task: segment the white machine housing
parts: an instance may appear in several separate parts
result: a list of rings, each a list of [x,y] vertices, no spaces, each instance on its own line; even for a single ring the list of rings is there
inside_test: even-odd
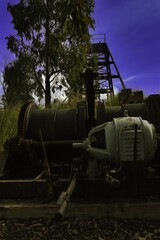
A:
[[[135,160],[134,157],[138,161],[143,161],[150,162],[154,157],[155,152],[157,147],[157,137],[154,126],[147,121],[142,119],[141,117],[131,117],[127,116],[127,117],[114,118],[113,121],[105,123],[93,129],[89,132],[88,139],[88,152],[90,156],[100,160],[106,160],[114,163],[119,166],[123,161],[131,161]]]

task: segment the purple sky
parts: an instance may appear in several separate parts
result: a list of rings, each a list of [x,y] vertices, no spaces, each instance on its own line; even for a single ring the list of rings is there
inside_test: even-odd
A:
[[[106,33],[106,37],[107,43],[125,83],[127,88],[133,88],[134,90],[143,89],[146,95],[153,93],[160,93],[160,0],[95,0],[95,10],[93,15],[96,22],[95,33]],[[117,88],[121,88],[121,84],[116,84]]]
[[[91,31],[91,33],[101,34],[104,33],[106,34],[107,43],[113,56],[124,81],[127,87],[136,90],[143,90],[146,95],[153,93],[160,93],[160,0],[95,0],[95,10],[93,16],[96,22],[95,31]],[[5,36],[6,36],[14,32],[11,23],[11,17],[6,8],[8,2],[18,2],[18,0],[0,0],[0,65],[1,70],[5,59],[8,55],[6,48]],[[116,81],[116,87],[120,90],[122,85]]]

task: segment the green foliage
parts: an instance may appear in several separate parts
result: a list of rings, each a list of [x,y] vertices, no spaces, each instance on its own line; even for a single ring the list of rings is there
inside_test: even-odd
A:
[[[18,60],[16,60],[5,67],[4,74],[4,81],[6,89],[5,93],[3,97],[3,102],[9,105],[14,105],[18,103],[22,103],[27,101],[33,98],[33,93],[37,95],[40,99],[42,96],[42,92],[40,88],[36,85],[36,81],[34,73],[33,60],[29,55],[25,54],[21,54]],[[42,78],[39,77],[39,82],[42,82]]]
[[[45,94],[45,98],[46,106],[50,104],[51,98],[51,86],[55,86],[57,81],[57,74],[61,73],[68,78],[73,74],[72,79],[76,79],[78,81],[77,77],[84,67],[86,63],[86,50],[90,40],[89,35],[88,28],[94,27],[94,21],[90,16],[94,6],[94,1],[92,0],[47,0],[22,0],[17,4],[13,5],[9,4],[8,8],[13,18],[12,22],[17,33],[17,35],[7,37],[8,48],[19,58],[22,52],[32,57],[35,77],[36,80],[41,76],[45,76],[45,86],[41,85],[41,81],[35,81],[43,90]]]
[[[85,99],[82,95],[77,93],[76,95],[74,91],[72,94],[72,97],[69,96],[68,99],[66,96],[66,99],[62,100],[56,99],[52,102],[51,107],[55,109],[63,109],[76,108],[78,102],[82,101],[86,100]]]
[[[117,93],[115,96],[114,94],[114,98],[112,95],[112,98],[110,97],[109,96],[106,102],[106,105],[109,106],[116,106],[120,105],[119,100],[119,96]]]
[[[6,109],[1,108],[0,111],[0,136],[1,134],[0,141],[0,152],[3,151],[3,144],[5,143],[6,139],[8,139],[16,135],[17,127],[18,115],[20,107],[18,105],[14,107],[9,107]]]

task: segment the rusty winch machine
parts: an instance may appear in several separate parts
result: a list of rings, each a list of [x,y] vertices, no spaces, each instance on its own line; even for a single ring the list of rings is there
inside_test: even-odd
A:
[[[57,199],[61,206],[61,212],[63,212],[72,193],[80,199],[90,196],[94,198],[100,196],[104,198],[115,196],[140,196],[150,194],[160,194],[160,163],[159,159],[160,107],[160,95],[150,95],[143,103],[125,104],[119,106],[109,107],[105,107],[103,103],[98,103],[96,114],[94,112],[93,100],[88,99],[88,103],[82,102],[78,103],[76,108],[70,109],[40,109],[34,102],[28,102],[23,105],[19,114],[17,136],[9,140],[5,143],[3,157],[1,155],[0,168],[0,198],[46,198],[50,196]]]

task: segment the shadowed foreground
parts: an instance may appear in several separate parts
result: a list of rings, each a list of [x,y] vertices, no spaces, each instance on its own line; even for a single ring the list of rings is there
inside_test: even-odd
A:
[[[0,239],[25,240],[31,240],[35,239],[37,240],[46,239],[53,240],[51,239],[62,240],[82,240],[80,239],[89,240],[149,240],[160,239],[160,222],[154,222],[134,220],[120,220],[101,218],[87,218],[83,219],[79,218],[66,218],[61,221],[57,222],[54,220],[39,219],[21,220],[0,220]]]

